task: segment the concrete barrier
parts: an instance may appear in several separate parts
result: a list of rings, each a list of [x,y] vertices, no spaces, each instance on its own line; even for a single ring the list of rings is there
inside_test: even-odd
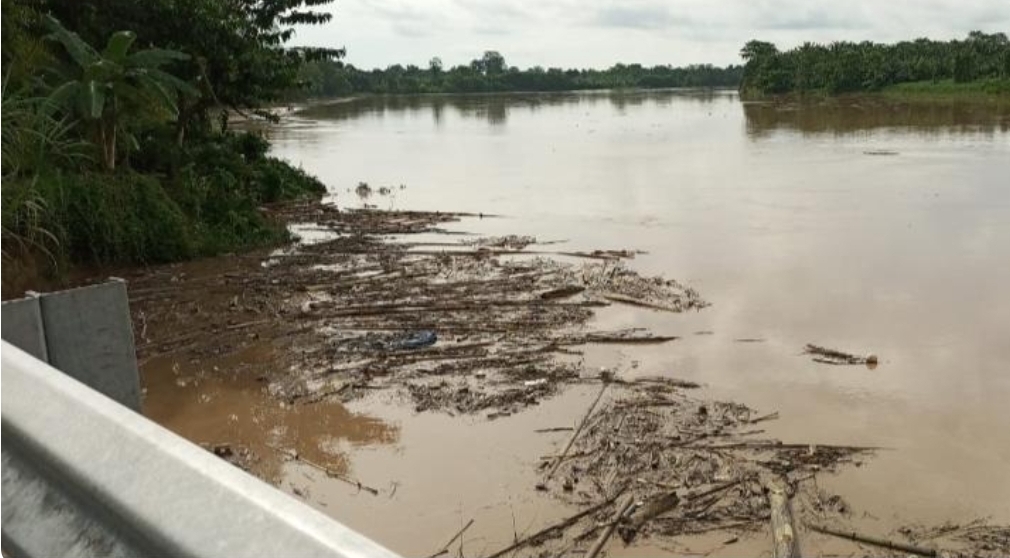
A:
[[[31,295],[26,298],[2,302],[2,339],[20,348],[36,358],[48,362],[45,336],[39,299],[37,295]]]
[[[141,404],[139,376],[125,281],[113,278],[106,283],[51,293],[33,294],[26,298],[2,303],[3,339],[131,409],[139,412]]]

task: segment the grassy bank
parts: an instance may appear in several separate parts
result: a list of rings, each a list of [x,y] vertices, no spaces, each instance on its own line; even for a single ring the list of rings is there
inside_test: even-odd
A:
[[[296,198],[319,196],[326,190],[318,180],[280,160],[267,156],[268,142],[250,134],[221,134],[190,142],[185,148],[168,148],[163,141],[152,138],[149,146],[140,146],[133,166],[110,172],[54,168],[22,177],[11,175],[4,179],[2,213],[4,235],[5,285],[18,280],[22,271],[56,278],[76,266],[98,266],[161,263],[252,248],[284,241],[289,237],[283,224],[273,222],[261,211],[262,205]]]

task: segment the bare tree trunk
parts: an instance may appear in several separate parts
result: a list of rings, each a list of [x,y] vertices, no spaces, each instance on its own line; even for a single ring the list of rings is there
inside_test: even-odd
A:
[[[117,139],[114,112],[112,118],[104,115],[97,123],[97,143],[101,150],[101,162],[104,169],[111,172],[115,170],[116,162],[116,141]]]
[[[109,151],[108,168],[110,171],[114,171],[116,167],[117,129],[114,121],[112,125],[111,136],[111,140],[109,146]]]
[[[186,126],[189,116],[189,109],[186,104],[182,99],[182,95],[180,93],[179,97],[177,123],[176,121],[176,143],[178,147],[182,147],[184,143],[186,131]]]
[[[109,136],[104,119],[98,122],[97,133],[95,134],[97,137],[97,145],[99,146],[101,153],[101,163],[103,170],[110,171],[114,170],[114,163],[110,162],[109,145]]]

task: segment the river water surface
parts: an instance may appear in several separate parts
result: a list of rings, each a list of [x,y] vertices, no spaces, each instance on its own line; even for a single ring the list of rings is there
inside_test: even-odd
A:
[[[700,382],[705,396],[737,401],[763,411],[779,411],[781,419],[768,424],[769,434],[784,440],[887,447],[861,466],[821,479],[821,486],[842,495],[868,530],[882,534],[901,524],[987,517],[1010,524],[1010,165],[1010,102],[971,104],[904,104],[859,97],[800,105],[746,103],[730,92],[659,91],[376,98],[353,100],[296,112],[268,131],[276,153],[328,183],[338,205],[481,212],[502,217],[462,221],[457,229],[479,234],[528,234],[543,240],[567,240],[566,249],[637,249],[645,252],[630,263],[643,274],[662,274],[694,287],[713,305],[699,312],[674,315],[613,306],[598,314],[602,328],[645,326],[683,339],[669,344],[621,349],[597,348],[587,354],[586,366],[617,366],[632,374],[663,374]],[[565,441],[567,434],[534,434],[533,429],[570,424],[580,416],[592,389],[577,388],[524,413],[498,420],[413,413],[409,407],[386,401],[316,406],[310,415],[270,419],[286,428],[312,433],[299,443],[302,452],[338,453],[345,470],[384,492],[378,499],[314,472],[284,466],[282,486],[406,556],[430,554],[472,517],[464,551],[469,556],[508,545],[514,536],[572,512],[534,491],[536,459]],[[224,408],[210,418],[194,395],[187,411],[175,396],[160,396],[149,381],[148,415],[198,441],[233,435],[242,418],[226,408],[254,405],[239,394],[259,388],[222,385]],[[880,356],[877,368],[819,365],[800,354],[806,342]],[[702,538],[683,541],[676,552],[754,553],[769,548],[760,534],[733,548]],[[392,187],[392,194],[363,200],[353,192],[359,182]],[[809,552],[846,551],[819,537],[804,548]],[[654,553],[655,549],[613,549],[616,554]]]

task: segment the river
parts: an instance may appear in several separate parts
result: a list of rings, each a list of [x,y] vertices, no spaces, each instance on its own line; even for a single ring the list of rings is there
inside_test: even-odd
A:
[[[1010,296],[1010,103],[903,103],[870,96],[791,104],[745,103],[733,92],[631,91],[575,93],[362,98],[295,111],[267,130],[275,153],[323,179],[340,206],[484,212],[499,217],[463,221],[456,228],[481,235],[522,234],[566,242],[566,250],[638,249],[631,266],[644,274],[663,274],[696,288],[713,306],[685,314],[646,312],[615,306],[599,312],[599,327],[646,327],[682,338],[671,344],[619,349],[600,347],[587,353],[586,367],[614,366],[631,375],[664,374],[702,383],[705,396],[735,401],[782,416],[767,427],[770,435],[789,440],[885,447],[865,464],[819,480],[824,488],[842,494],[855,514],[854,523],[884,533],[898,525],[988,518],[1010,524]],[[250,386],[218,385],[216,407],[179,403],[184,384],[148,378],[147,415],[197,441],[214,441],[259,428],[306,431],[303,451],[331,452],[356,477],[385,491],[379,499],[290,463],[279,473],[281,486],[404,555],[430,554],[473,517],[465,542],[469,555],[495,548],[570,511],[534,491],[535,463],[566,437],[531,433],[537,428],[573,423],[593,391],[579,387],[526,412],[499,420],[414,413],[409,407],[384,399],[284,413]],[[878,367],[824,365],[800,353],[807,342],[880,357]],[[731,554],[768,548],[761,533],[746,536],[742,546],[722,547],[719,538],[694,537],[673,552]],[[820,537],[804,550],[821,554],[847,548]],[[361,198],[354,191],[360,181],[392,193]],[[263,408],[245,428],[239,410]],[[615,549],[616,555],[651,554],[657,549]]]

